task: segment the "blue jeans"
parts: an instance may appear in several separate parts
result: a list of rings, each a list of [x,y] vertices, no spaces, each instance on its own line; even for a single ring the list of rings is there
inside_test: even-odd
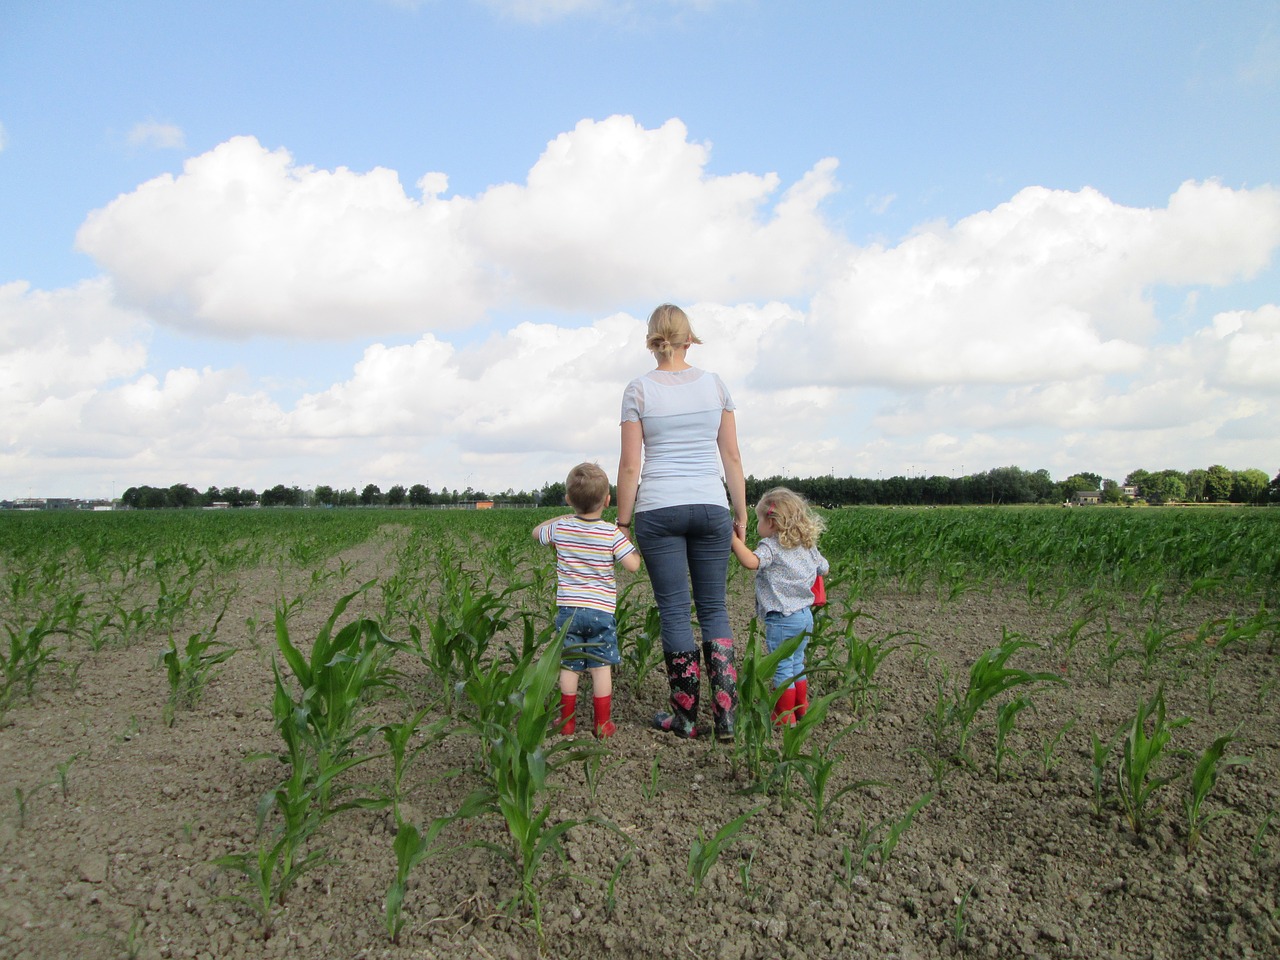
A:
[[[649,510],[634,514],[634,528],[637,545],[645,562],[660,615],[663,648],[666,653],[697,652],[690,615],[691,595],[704,641],[732,638],[726,600],[726,584],[732,534],[731,514],[726,507],[707,504],[690,504]]]
[[[615,615],[594,608],[558,606],[555,626],[558,632],[565,623],[571,621],[565,637],[561,664],[564,669],[579,673],[586,669],[609,665],[616,666],[621,663],[617,637]]]
[[[792,655],[780,661],[775,671],[774,680],[775,687],[788,686],[798,680],[805,679],[805,654],[813,626],[812,610],[806,607],[788,615],[773,611],[767,612],[765,618],[765,642],[770,653],[775,652],[787,639],[804,634],[799,646]]]

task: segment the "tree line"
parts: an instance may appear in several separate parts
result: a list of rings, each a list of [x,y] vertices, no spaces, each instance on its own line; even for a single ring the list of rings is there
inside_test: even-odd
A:
[[[1100,492],[1102,501],[1117,504],[1139,499],[1152,504],[1188,502],[1257,504],[1280,503],[1280,472],[1272,480],[1260,469],[1231,470],[1219,464],[1204,469],[1147,471],[1135,469],[1120,482],[1085,471],[1055,482],[1046,469],[1027,471],[1012,465],[960,477],[895,475],[888,478],[864,478],[831,476],[747,478],[747,498],[752,504],[772,486],[787,486],[805,495],[811,502],[832,507],[851,505],[951,505],[1060,503],[1070,501],[1080,492]],[[236,487],[210,487],[202,493],[187,485],[129,487],[120,498],[123,505],[133,509],[260,506],[397,507],[454,506],[484,501],[511,506],[563,505],[565,484],[556,480],[530,492],[509,490],[493,494],[471,488],[434,491],[425,484],[393,485],[385,492],[371,482],[360,490],[319,485],[311,490],[280,484],[260,492]]]

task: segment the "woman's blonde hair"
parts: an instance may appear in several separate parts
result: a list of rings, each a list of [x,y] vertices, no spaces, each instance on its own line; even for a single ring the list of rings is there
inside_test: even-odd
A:
[[[784,487],[776,487],[766,492],[755,507],[757,519],[769,519],[774,526],[779,543],[785,550],[799,547],[814,548],[825,527],[825,521],[818,515],[812,512],[807,501],[801,494]]]
[[[662,304],[651,313],[648,323],[646,346],[656,356],[664,360],[669,359],[677,349],[702,342],[692,331],[688,317],[682,309],[672,304]]]

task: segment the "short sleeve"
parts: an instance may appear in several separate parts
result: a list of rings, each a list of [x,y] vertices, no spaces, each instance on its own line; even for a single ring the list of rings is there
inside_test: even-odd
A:
[[[723,410],[728,411],[734,411],[736,408],[731,396],[725,384],[718,374],[712,373],[716,384]]]
[[[539,532],[539,542],[544,545],[552,545],[554,538],[554,529],[556,525],[554,522],[542,526]]]
[[[639,422],[642,418],[644,410],[644,396],[641,381],[637,378],[629,383],[624,392],[621,413],[621,422]]]
[[[775,558],[775,552],[772,545],[768,539],[764,539],[759,542],[754,552],[759,562],[758,570],[765,568],[771,564]]]
[[[620,561],[637,549],[633,543],[618,530],[615,530],[613,546],[613,553],[615,562]]]

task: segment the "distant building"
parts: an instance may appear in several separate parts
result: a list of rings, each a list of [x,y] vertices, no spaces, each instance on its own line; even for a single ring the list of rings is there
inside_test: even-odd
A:
[[[1077,490],[1074,495],[1072,502],[1076,505],[1096,505],[1101,504],[1103,496],[1101,490]]]

